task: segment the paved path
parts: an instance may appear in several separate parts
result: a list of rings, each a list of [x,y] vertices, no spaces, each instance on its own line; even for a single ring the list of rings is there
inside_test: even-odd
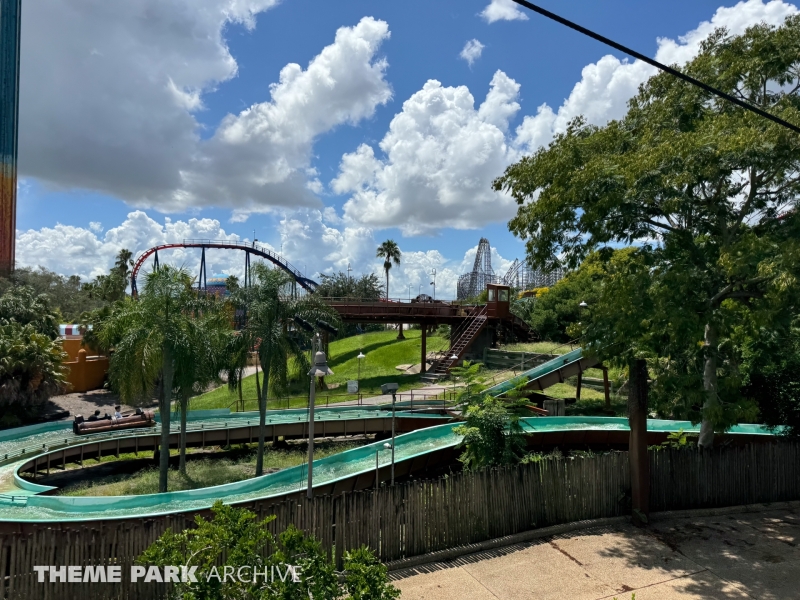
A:
[[[464,557],[445,563],[440,563],[393,573],[394,582],[402,591],[402,600],[521,600],[525,599],[580,600],[608,599],[629,600],[634,592],[636,600],[787,600],[800,598],[800,509],[783,508],[754,513],[742,513],[700,518],[674,518],[656,522],[646,531],[627,524],[581,531]]]

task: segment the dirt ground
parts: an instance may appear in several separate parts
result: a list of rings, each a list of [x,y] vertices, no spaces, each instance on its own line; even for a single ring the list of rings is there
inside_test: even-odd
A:
[[[83,393],[73,393],[52,397],[48,403],[46,413],[54,413],[58,411],[65,410],[70,413],[68,420],[79,414],[86,416],[93,414],[95,410],[100,410],[102,415],[106,413],[113,414],[115,405],[119,402],[118,396],[107,390],[95,390]],[[122,405],[122,413],[134,410],[134,406]],[[157,406],[157,402],[153,401],[152,406]]]

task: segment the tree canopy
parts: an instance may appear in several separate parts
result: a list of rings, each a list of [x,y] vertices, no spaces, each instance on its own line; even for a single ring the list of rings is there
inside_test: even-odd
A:
[[[798,312],[798,277],[800,273],[800,217],[797,208],[800,185],[800,135],[662,72],[642,85],[623,118],[600,127],[576,118],[549,146],[509,167],[494,183],[495,189],[508,191],[520,205],[508,228],[526,241],[529,263],[542,268],[577,265],[592,251],[630,243],[640,247],[637,258],[620,267],[628,276],[614,284],[630,298],[629,312],[612,311],[617,324],[628,324],[613,335],[608,321],[593,331],[599,353],[630,358],[635,354],[677,359],[679,373],[703,382],[701,445],[711,445],[714,431],[730,423],[718,377],[734,371],[740,359],[731,337],[740,327],[785,328]],[[718,29],[702,43],[698,56],[682,68],[686,73],[793,123],[800,122],[800,17],[792,16],[780,27],[758,24],[737,37]],[[618,333],[623,330],[630,336],[623,344]],[[620,302],[608,293],[606,302]]]
[[[15,426],[36,416],[49,397],[65,389],[65,374],[62,364],[66,357],[58,340],[58,326],[57,313],[51,308],[48,295],[38,294],[32,287],[22,286],[9,288],[0,298],[0,427]]]
[[[320,284],[315,292],[319,296],[328,298],[335,297],[342,298],[342,297],[362,299],[363,300],[379,300],[382,294],[381,285],[376,275],[372,273],[355,277],[351,276],[344,272],[340,271],[332,275],[322,274]]]

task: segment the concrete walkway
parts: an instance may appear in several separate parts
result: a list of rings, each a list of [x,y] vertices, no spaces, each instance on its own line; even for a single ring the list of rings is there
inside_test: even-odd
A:
[[[782,508],[712,517],[659,519],[645,531],[627,524],[580,531],[463,557],[450,562],[434,564],[392,573],[394,584],[402,590],[402,600],[520,600],[524,599],[581,600],[609,599],[629,600],[634,592],[636,600],[731,600],[736,599],[779,600],[800,599],[800,508]]]

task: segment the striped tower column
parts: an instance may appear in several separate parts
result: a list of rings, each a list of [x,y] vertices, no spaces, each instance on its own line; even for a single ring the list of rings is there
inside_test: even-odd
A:
[[[15,257],[16,203],[17,179],[19,93],[21,0],[0,0],[0,276],[7,276],[14,269]]]

